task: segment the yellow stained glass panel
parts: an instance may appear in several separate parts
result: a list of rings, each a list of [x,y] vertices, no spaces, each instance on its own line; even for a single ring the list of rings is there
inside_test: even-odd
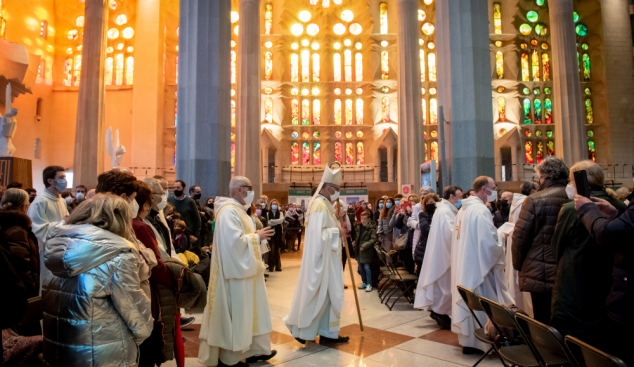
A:
[[[352,100],[348,99],[346,100],[345,101],[345,124],[348,125],[352,125],[353,116],[352,115]]]
[[[389,79],[389,71],[388,52],[386,51],[382,51],[381,54],[381,75],[383,80],[385,80]]]
[[[310,55],[308,50],[304,50],[301,52],[302,74],[302,82],[309,82],[310,76]]]
[[[428,56],[428,65],[429,81],[433,82],[437,80],[436,75],[437,70],[436,67],[436,55],[433,53],[429,53]]]
[[[134,66],[134,57],[130,56],[126,58],[126,85],[131,85],[133,84]]]
[[[272,80],[273,66],[272,53],[270,52],[266,52],[265,55],[265,80],[269,81]]]
[[[386,97],[383,97],[381,101],[382,115],[382,121],[386,123],[391,121],[390,120],[390,104],[389,97],[385,96]]]
[[[363,110],[364,104],[362,99],[357,99],[356,102],[356,124],[361,125],[364,123],[363,116]]]
[[[335,53],[333,56],[334,79],[334,81],[341,81],[341,56],[339,53]]]
[[[272,112],[273,107],[273,103],[272,98],[266,98],[265,101],[265,120],[267,123],[271,123],[273,122],[272,117],[273,110]]]
[[[320,125],[320,102],[317,98],[316,100],[313,100],[313,125]]]
[[[312,81],[315,82],[319,82],[320,80],[320,58],[319,54],[315,53],[314,55],[313,53],[313,63],[312,67],[313,67]]]
[[[345,82],[352,82],[352,55],[351,50],[345,50],[344,53],[344,64],[345,78]]]
[[[438,112],[437,101],[435,98],[431,98],[433,99],[430,99],[430,124],[438,124]]]
[[[387,8],[387,4],[385,3],[380,3],[380,34],[387,34],[388,32],[388,25]]]
[[[425,51],[421,49],[420,52],[420,62],[421,78],[421,82],[425,82],[426,78],[425,63]]]
[[[334,120],[336,125],[341,125],[342,119],[342,108],[341,101],[340,99],[336,99],[334,105]]]
[[[355,79],[358,83],[358,81],[363,81],[363,57],[361,53],[356,53],[355,56]]]

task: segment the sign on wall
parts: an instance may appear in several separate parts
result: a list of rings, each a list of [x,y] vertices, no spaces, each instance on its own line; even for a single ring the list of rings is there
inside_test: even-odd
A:
[[[412,193],[413,189],[413,185],[409,184],[404,184],[406,185],[402,185],[402,187],[401,194],[406,197]]]

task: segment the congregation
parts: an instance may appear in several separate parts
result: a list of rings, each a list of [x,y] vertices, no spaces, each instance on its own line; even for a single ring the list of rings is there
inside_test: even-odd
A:
[[[49,166],[43,172],[44,193],[15,182],[0,190],[0,247],[5,293],[15,297],[2,305],[3,359],[21,365],[65,366],[102,365],[125,366],[159,366],[169,360],[185,366],[183,328],[195,321],[184,313],[204,309],[200,338],[199,362],[208,366],[245,366],[275,357],[268,335],[272,332],[265,280],[282,272],[283,253],[301,252],[302,260],[299,281],[285,325],[297,342],[346,343],[350,338],[339,334],[346,264],[356,260],[362,281],[357,290],[377,293],[390,309],[402,298],[415,308],[427,310],[438,325],[457,334],[464,354],[500,353],[478,335],[479,328],[494,321],[485,309],[474,309],[464,292],[517,311],[565,336],[573,336],[634,366],[629,347],[634,341],[627,331],[634,321],[628,311],[634,307],[634,291],[627,281],[634,269],[634,256],[629,245],[634,237],[634,195],[624,186],[615,191],[607,187],[602,167],[591,161],[581,161],[570,167],[556,157],[536,165],[536,182],[524,182],[519,192],[498,191],[494,178],[479,176],[468,189],[449,185],[440,192],[426,185],[417,194],[384,196],[373,202],[345,202],[339,198],[341,170],[328,167],[306,206],[262,196],[256,199],[249,178],[235,176],[229,185],[230,197],[201,198],[202,187],[177,180],[171,184],[162,176],[138,180],[130,170],[119,168],[100,174],[95,190],[81,184],[69,189],[63,166]],[[585,172],[590,196],[578,195],[584,192],[574,173]],[[486,327],[489,339],[512,344],[511,339]],[[41,313],[30,312],[38,296]]]

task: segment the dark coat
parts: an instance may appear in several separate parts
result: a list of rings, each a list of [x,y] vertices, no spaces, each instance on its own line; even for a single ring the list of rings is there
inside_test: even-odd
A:
[[[22,280],[27,292],[27,298],[35,297],[39,295],[40,285],[40,259],[37,239],[31,229],[31,219],[26,215],[14,210],[2,210],[0,213],[0,233],[5,239],[5,247],[11,255],[11,261],[13,268],[16,273]]]
[[[418,263],[422,263],[425,254],[432,218],[429,217],[427,213],[423,212],[419,212],[419,225],[420,233],[419,240],[414,250],[414,260]]]
[[[496,228],[500,228],[504,223],[508,222],[510,213],[510,210],[505,213],[501,210],[500,210],[494,214],[493,221]]]
[[[634,325],[634,288],[632,281],[634,274],[634,195],[629,196],[630,203],[625,212],[611,220],[606,219],[595,204],[585,204],[578,210],[578,216],[589,233],[601,248],[607,251],[612,250],[616,252],[611,273],[611,287],[606,302],[607,314],[612,320],[630,327]]]
[[[610,289],[611,281],[611,275],[615,253],[614,249],[600,248],[577,217],[574,202],[569,202],[562,207],[552,240],[552,244],[557,263],[557,275],[555,284],[553,288],[551,324],[564,335],[572,335],[595,345],[600,345],[602,334],[600,328],[606,316],[605,305]],[[601,191],[591,190],[591,196],[607,200],[621,213],[626,209],[625,205],[620,201],[610,198],[602,188]]]
[[[170,234],[169,230],[165,224],[164,224],[160,218],[159,212],[155,211],[156,210],[151,209],[149,214],[146,218],[152,225],[158,231],[167,247],[166,251],[171,257],[171,246],[169,245],[171,242]]]
[[[514,230],[512,241],[513,268],[519,272],[519,285],[521,291],[528,292],[542,293],[551,291],[555,280],[557,268],[555,257],[551,244],[552,237],[561,207],[570,200],[565,191],[566,181],[548,183],[545,189],[531,195],[525,199]]]
[[[357,256],[357,261],[362,264],[371,264],[374,262],[376,255],[374,247],[377,241],[376,224],[374,221],[370,220],[367,227],[364,230],[362,235],[361,231],[362,227],[361,223],[356,224],[356,233],[354,249]]]

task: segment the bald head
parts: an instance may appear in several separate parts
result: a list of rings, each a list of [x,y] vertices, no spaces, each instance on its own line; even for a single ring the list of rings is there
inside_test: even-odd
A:
[[[246,191],[251,191],[252,189],[251,181],[247,178],[243,176],[236,176],[230,181],[229,188],[230,192],[230,196],[239,202],[244,205],[245,204],[244,197],[246,197]],[[242,192],[245,191],[245,193]]]

